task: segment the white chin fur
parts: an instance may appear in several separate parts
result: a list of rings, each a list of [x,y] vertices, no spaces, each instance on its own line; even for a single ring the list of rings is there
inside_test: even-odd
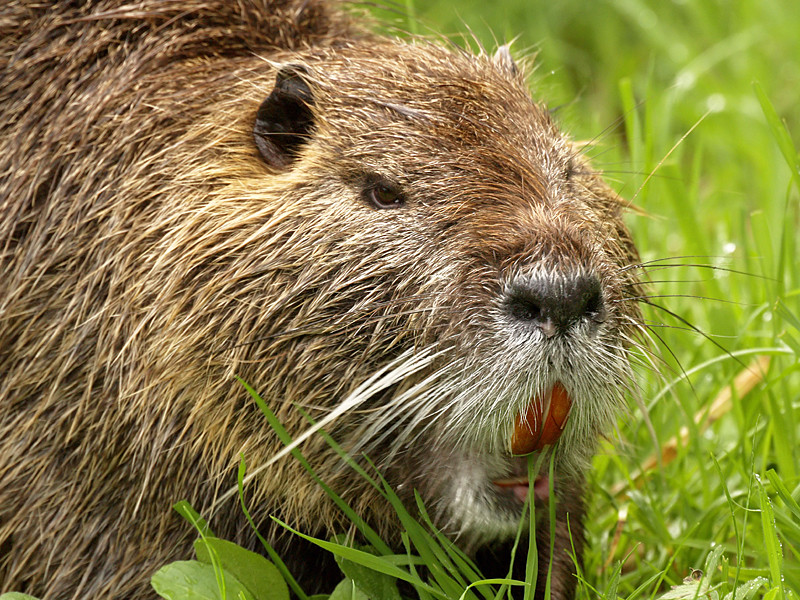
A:
[[[522,515],[522,503],[514,500],[508,495],[502,496],[492,481],[508,473],[503,459],[488,457],[461,456],[455,454],[450,457],[448,470],[439,488],[439,508],[444,518],[443,529],[460,540],[463,545],[470,546],[482,544],[488,541],[509,539],[516,535]]]

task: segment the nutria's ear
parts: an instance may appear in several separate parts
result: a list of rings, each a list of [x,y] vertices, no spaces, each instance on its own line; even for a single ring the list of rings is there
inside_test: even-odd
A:
[[[253,132],[256,145],[266,162],[273,167],[280,168],[286,167],[293,161],[302,145],[307,142],[313,126],[313,118],[311,107],[314,101],[310,87],[304,77],[308,76],[308,70],[300,65],[286,65],[278,72],[274,89],[259,107]]]

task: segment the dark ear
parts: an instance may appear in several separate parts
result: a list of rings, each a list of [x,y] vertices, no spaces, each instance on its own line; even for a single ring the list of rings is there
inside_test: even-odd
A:
[[[257,113],[254,134],[255,142],[262,156],[269,165],[278,168],[286,167],[293,161],[302,145],[306,143],[313,127],[313,118],[311,107],[314,101],[309,85],[304,78],[308,73],[304,66],[296,65],[289,65],[280,69],[277,75],[274,89],[261,105]]]

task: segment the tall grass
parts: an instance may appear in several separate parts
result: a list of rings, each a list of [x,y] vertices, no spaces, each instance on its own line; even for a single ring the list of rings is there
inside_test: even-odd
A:
[[[516,56],[537,55],[530,83],[535,95],[557,109],[557,120],[577,139],[592,140],[588,154],[616,188],[646,214],[631,213],[629,221],[652,282],[648,291],[656,307],[648,310],[659,375],[642,357],[640,401],[634,400],[595,460],[583,598],[594,598],[615,585],[618,596],[644,599],[680,582],[716,548],[723,548],[712,578],[720,598],[759,576],[765,578],[757,597],[796,598],[800,585],[800,361],[800,213],[798,202],[800,182],[800,6],[796,1],[644,0],[504,0],[497,2],[413,2],[414,19],[406,17],[407,4],[388,16],[401,30],[467,35],[464,42],[489,48],[512,39]]]

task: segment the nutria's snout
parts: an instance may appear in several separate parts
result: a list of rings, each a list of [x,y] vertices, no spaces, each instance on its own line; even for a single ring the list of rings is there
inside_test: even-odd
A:
[[[514,279],[504,294],[507,313],[518,323],[540,330],[548,338],[565,333],[579,323],[585,322],[595,326],[589,329],[596,329],[596,324],[603,321],[605,310],[601,282],[599,277],[593,273],[543,273],[532,276],[520,276]]]

